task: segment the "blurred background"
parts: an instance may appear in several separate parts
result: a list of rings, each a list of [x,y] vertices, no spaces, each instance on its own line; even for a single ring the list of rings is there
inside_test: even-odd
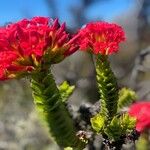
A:
[[[88,22],[92,21],[101,20],[120,24],[125,30],[127,39],[125,43],[121,45],[119,53],[116,55],[111,57],[112,67],[118,79],[119,85],[120,87],[127,86],[135,90],[138,95],[138,100],[143,100],[147,101],[150,100],[150,0],[28,0],[24,1],[18,0],[6,0],[0,2],[0,26],[3,26],[9,23],[17,21],[24,18],[31,18],[35,16],[46,16],[54,18],[58,17],[61,22],[66,22],[69,31],[72,32],[76,31]],[[59,149],[49,136],[45,124],[41,123],[38,118],[35,109],[32,98],[28,79],[22,80],[15,80],[0,82],[0,150],[57,150]],[[82,52],[78,52],[66,59],[60,64],[53,66],[53,72],[56,78],[58,84],[65,80],[72,84],[76,85],[76,89],[74,93],[70,98],[70,103],[74,104],[76,107],[83,103],[94,103],[98,98],[97,89],[95,79],[95,73],[93,59],[90,55]]]

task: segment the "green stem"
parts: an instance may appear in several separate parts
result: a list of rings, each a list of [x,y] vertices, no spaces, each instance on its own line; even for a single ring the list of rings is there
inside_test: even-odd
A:
[[[115,76],[111,69],[107,56],[103,55],[98,55],[96,59],[96,62],[97,82],[100,95],[101,109],[101,114],[103,115],[110,120],[111,120],[116,113],[117,113],[117,109],[118,93],[118,88]]]
[[[76,135],[76,131],[73,125],[73,123],[68,111],[67,110],[63,102],[62,102],[60,93],[53,78],[53,76],[50,71],[42,71],[38,73],[35,73],[32,77],[31,83],[31,87],[33,91],[33,96],[35,104],[36,105],[38,109],[44,117],[49,126],[51,135],[54,137],[56,142],[62,147],[74,147],[78,150],[82,150],[84,148],[85,144],[85,143],[80,140],[79,139]]]

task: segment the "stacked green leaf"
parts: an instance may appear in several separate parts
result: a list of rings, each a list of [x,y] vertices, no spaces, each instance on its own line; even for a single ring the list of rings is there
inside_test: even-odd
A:
[[[100,54],[97,58],[96,62],[97,82],[100,95],[101,110],[101,114],[102,114],[108,118],[108,119],[112,119],[115,114],[116,114],[117,110],[118,92],[118,88],[115,76],[110,67],[109,60],[108,62],[107,56],[101,55]]]
[[[105,131],[104,131],[106,135],[107,135],[109,139],[116,141],[120,139],[121,135],[122,136],[128,135],[127,134],[132,132],[134,128],[136,120],[128,115],[129,114],[124,114],[119,117],[115,116],[111,121],[109,125],[108,125],[106,129],[105,127]]]
[[[61,86],[60,87],[60,92],[59,89],[58,89],[51,73],[43,71],[44,72],[36,73],[32,76],[31,85],[33,92],[34,101],[36,105],[38,110],[43,116],[48,124],[49,128],[50,128],[50,132],[55,139],[58,144],[62,147],[74,147],[78,150],[82,150],[84,147],[84,142],[81,141],[76,135],[76,131],[73,125],[72,118],[71,120],[70,115],[65,106],[63,101],[65,101],[73,91],[73,87],[71,87],[66,83],[65,83]]]
[[[135,92],[129,89],[123,88],[123,89],[119,91],[118,88],[117,81],[114,74],[111,69],[107,56],[103,55],[98,55],[96,59],[96,65],[97,81],[100,97],[100,112],[92,118],[91,119],[91,123],[92,127],[97,133],[101,133],[103,136],[107,136],[108,139],[114,141],[119,141],[121,137],[121,136],[125,136],[134,130],[136,120],[128,115],[127,113],[120,113],[120,111],[123,107],[127,106],[133,102],[136,98]]]
[[[124,107],[128,106],[134,102],[135,100],[136,102],[137,97],[136,93],[132,90],[131,89],[123,88],[119,91],[118,109],[118,112]]]

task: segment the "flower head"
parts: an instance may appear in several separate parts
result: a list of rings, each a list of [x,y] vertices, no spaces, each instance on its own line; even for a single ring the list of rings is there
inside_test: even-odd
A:
[[[105,55],[111,54],[118,51],[119,47],[119,43],[125,40],[125,36],[122,28],[119,26],[115,24],[112,24],[104,22],[94,22],[96,23],[91,23],[87,24],[84,28],[80,29],[79,33],[78,33],[80,36],[79,43],[81,51],[82,50],[89,50],[93,53],[96,54],[100,54],[98,53]]]
[[[137,119],[136,126],[136,130],[140,132],[142,132],[144,129],[149,128],[150,128],[150,111],[149,113],[150,109],[150,102],[139,102],[134,104],[130,107],[129,111],[129,115],[131,115],[131,116],[136,118]]]
[[[75,52],[78,48],[78,47],[74,42],[77,38],[77,36],[73,37],[72,37],[66,32],[65,28],[65,24],[60,25],[58,21],[58,19],[53,20],[49,18],[43,17],[35,17],[30,20],[25,19],[13,24],[10,24],[5,27],[1,27],[0,30],[0,80],[3,80],[9,78],[13,78],[23,73],[29,73],[40,68],[42,64],[50,64],[57,63],[64,59],[67,56]]]

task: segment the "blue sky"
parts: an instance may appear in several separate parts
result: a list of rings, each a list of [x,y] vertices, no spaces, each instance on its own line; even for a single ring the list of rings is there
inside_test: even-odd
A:
[[[48,8],[47,4],[45,1],[47,0],[2,0],[0,3],[0,25],[4,25],[7,22],[14,22],[20,19],[25,18],[29,18],[35,16],[49,16],[51,13]],[[102,18],[107,21],[111,21],[114,16],[118,15],[123,12],[128,10],[129,9],[133,6],[133,2],[134,0],[105,0],[102,2],[97,2],[89,7],[85,12],[87,18],[88,16],[89,20],[92,20],[103,17]],[[72,24],[72,19],[73,19],[69,9],[71,7],[69,6],[74,6],[79,7],[81,4],[81,0],[53,0],[56,1],[57,10],[57,14],[59,18],[62,22],[65,21],[70,25]]]

